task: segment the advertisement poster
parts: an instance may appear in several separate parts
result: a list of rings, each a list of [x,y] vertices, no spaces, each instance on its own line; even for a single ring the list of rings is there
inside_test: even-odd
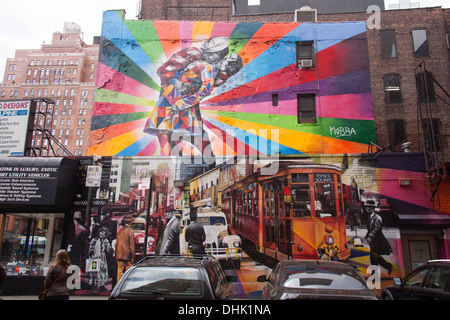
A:
[[[30,111],[31,101],[0,101],[0,156],[23,156],[25,147],[27,129]]]

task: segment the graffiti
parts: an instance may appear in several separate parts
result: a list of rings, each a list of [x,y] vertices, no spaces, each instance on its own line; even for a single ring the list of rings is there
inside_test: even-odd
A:
[[[107,156],[125,156],[212,155],[216,157],[242,155],[294,155],[324,153],[366,152],[369,139],[375,140],[371,95],[366,30],[366,23],[271,23],[125,20],[117,11],[106,11],[103,18],[103,29],[91,128],[89,153]],[[315,95],[314,123],[299,123],[298,98],[303,94]],[[315,68],[302,69],[297,66],[297,42],[314,43]],[[272,130],[278,130],[278,137],[269,135]],[[351,135],[345,134],[348,127]]]
[[[357,134],[355,129],[354,128],[344,127],[337,127],[331,126],[329,127],[330,131],[330,135],[332,135],[338,137],[350,137]]]

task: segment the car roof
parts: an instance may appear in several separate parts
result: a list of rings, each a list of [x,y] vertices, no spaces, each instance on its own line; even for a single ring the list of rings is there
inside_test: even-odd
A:
[[[160,256],[157,255],[153,256],[148,256],[139,261],[135,266],[137,267],[156,266],[180,266],[201,267],[209,262],[218,261],[214,257],[205,255],[184,256],[182,255],[166,255]]]
[[[346,273],[350,270],[354,271],[353,267],[345,263],[333,261],[323,260],[305,260],[289,260],[281,261],[280,264],[282,269],[287,269],[293,267],[298,267],[300,270],[304,269],[305,271],[324,270],[332,270],[333,272],[337,272]]]
[[[363,279],[359,273],[351,265],[341,262],[332,261],[324,260],[305,260],[291,260],[281,261],[280,264],[281,268],[280,272],[285,274],[300,273],[320,273],[339,274],[343,274],[351,276],[360,280]]]
[[[433,259],[435,260],[430,260],[426,263],[429,264],[442,263],[446,264],[450,264],[450,259]]]

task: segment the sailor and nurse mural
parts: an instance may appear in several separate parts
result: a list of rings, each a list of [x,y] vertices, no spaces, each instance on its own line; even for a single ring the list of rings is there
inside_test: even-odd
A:
[[[142,156],[199,155],[230,156],[246,154],[268,155],[277,153],[284,155],[366,152],[369,139],[375,141],[365,22],[339,23],[268,23],[125,20],[123,11],[108,11],[104,13],[95,98],[91,128],[89,154],[100,154],[106,156]],[[315,67],[306,69],[298,65],[297,44],[303,41],[313,43]],[[314,95],[314,121],[310,123],[299,123],[299,95]]]

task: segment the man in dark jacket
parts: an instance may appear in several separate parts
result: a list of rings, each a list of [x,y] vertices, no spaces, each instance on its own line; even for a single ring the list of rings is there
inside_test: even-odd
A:
[[[382,230],[382,217],[375,212],[375,203],[370,202],[366,203],[367,210],[370,214],[369,220],[367,226],[368,231],[365,238],[368,242],[370,246],[370,261],[372,265],[379,265],[387,269],[389,275],[391,274],[392,268],[392,264],[386,261],[381,255],[388,255],[392,253],[392,249],[390,244],[384,236]]]
[[[205,241],[206,237],[205,231],[203,225],[196,222],[197,218],[197,208],[190,208],[190,216],[191,222],[186,228],[185,235],[185,239],[189,247],[193,254],[204,254],[205,252],[203,242]]]

